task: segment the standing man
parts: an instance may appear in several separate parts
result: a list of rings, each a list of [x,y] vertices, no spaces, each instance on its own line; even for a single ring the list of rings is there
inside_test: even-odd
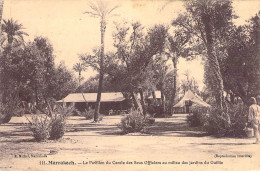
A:
[[[260,120],[260,106],[257,105],[257,102],[255,98],[253,97],[250,98],[251,106],[250,105],[249,109],[248,121],[252,127],[254,131],[255,139],[256,137],[256,142],[253,144],[259,144],[259,129],[258,131]]]

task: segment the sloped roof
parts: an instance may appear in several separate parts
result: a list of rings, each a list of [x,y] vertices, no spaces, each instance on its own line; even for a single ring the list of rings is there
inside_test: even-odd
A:
[[[185,101],[187,100],[191,100],[193,102],[192,106],[197,106],[210,107],[210,105],[203,101],[201,97],[196,94],[192,93],[191,89],[190,91],[189,89],[185,94],[183,98],[176,104],[175,103],[174,107],[184,107],[185,105]]]
[[[97,93],[74,93],[70,94],[63,99],[56,102],[96,102],[97,97]],[[101,96],[101,102],[117,102],[125,100],[125,99],[122,93],[120,92],[110,92],[108,93],[102,93]]]

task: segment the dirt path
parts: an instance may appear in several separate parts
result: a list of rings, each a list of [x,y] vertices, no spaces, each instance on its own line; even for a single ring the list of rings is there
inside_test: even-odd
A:
[[[104,117],[103,121],[97,124],[87,121],[82,117],[71,117],[68,121],[68,130],[62,140],[38,143],[34,141],[32,136],[26,125],[27,120],[23,117],[13,117],[10,123],[0,126],[0,170],[160,170],[193,170],[197,169],[212,170],[260,170],[260,146],[251,144],[255,140],[251,139],[217,138],[209,136],[195,128],[189,128],[186,124],[185,119],[186,115],[176,115],[171,118],[164,118],[156,119],[155,124],[148,128],[148,134],[143,134],[121,135],[120,130],[117,126],[120,121],[121,116],[110,116]],[[61,162],[64,161],[74,165],[52,165],[56,162]],[[46,163],[51,165],[41,165],[40,162]],[[222,159],[216,155],[225,155]]]

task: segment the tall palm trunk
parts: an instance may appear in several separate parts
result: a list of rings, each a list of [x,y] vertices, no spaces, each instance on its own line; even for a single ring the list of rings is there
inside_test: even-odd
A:
[[[174,67],[175,73],[173,77],[173,85],[171,97],[170,102],[169,106],[170,105],[169,109],[170,109],[169,111],[171,115],[173,112],[173,107],[175,100],[175,98],[177,90],[177,57],[173,57],[175,58],[172,58],[172,60]]]
[[[104,40],[106,25],[104,18],[101,18],[101,27],[100,25],[101,33],[101,49],[100,60],[100,64],[99,81],[98,90],[96,103],[94,117],[94,122],[97,122],[99,117],[100,108],[100,104],[102,89],[103,84],[104,70],[103,66],[104,64]]]
[[[224,109],[224,88],[222,76],[221,74],[219,62],[217,57],[214,53],[213,31],[213,27],[210,22],[210,16],[205,14],[202,18],[203,25],[205,26],[206,39],[207,43],[206,45],[207,51],[208,60],[209,66],[212,70],[214,72],[212,72],[213,74],[211,75],[214,80],[216,84],[216,87],[214,91],[214,94],[218,108],[222,110]]]
[[[79,83],[79,87],[81,84],[81,72],[79,70],[79,77],[78,79]]]
[[[216,101],[217,106],[222,112],[221,113],[222,117],[224,117],[226,121],[225,123],[225,127],[231,126],[230,125],[231,123],[229,114],[226,112],[224,112],[225,107],[227,107],[224,97],[224,87],[222,75],[220,69],[220,65],[217,57],[214,51],[213,32],[213,27],[211,23],[210,24],[210,19],[211,19],[209,15],[205,15],[203,16],[202,17],[202,21],[205,28],[206,42],[207,40],[206,46],[209,66],[213,72],[211,72],[212,74],[210,75],[213,79],[215,83],[214,92],[213,91]]]

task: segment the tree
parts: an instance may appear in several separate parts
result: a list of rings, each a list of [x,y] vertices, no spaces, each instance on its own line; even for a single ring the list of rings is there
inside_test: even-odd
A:
[[[54,62],[53,47],[48,41],[48,39],[40,37],[36,37],[33,42],[29,42],[22,48],[18,51],[14,49],[11,54],[12,58],[12,79],[15,80],[17,87],[17,94],[19,94],[20,100],[32,103],[36,103],[37,107],[43,107],[47,102],[51,98],[53,98],[53,94],[55,94],[56,82],[55,74],[56,74]]]
[[[221,73],[220,66],[220,61],[221,56],[218,56],[217,47],[223,43],[223,39],[226,35],[225,31],[230,25],[232,18],[234,17],[232,13],[232,2],[227,0],[197,0],[195,1],[186,1],[186,7],[187,13],[184,15],[180,15],[173,23],[173,25],[183,29],[191,34],[196,38],[195,42],[202,44],[202,49],[206,57],[206,70],[205,75],[207,80],[210,80],[208,86],[210,86],[216,100],[217,106],[220,110],[223,110],[225,105],[224,96],[224,92],[223,77]]]
[[[242,26],[235,26],[231,27],[229,31],[229,35],[226,37],[227,41],[225,48],[227,53],[225,58],[221,60],[221,69],[223,77],[224,85],[226,91],[230,94],[231,100],[234,104],[234,97],[240,97],[244,103],[250,105],[249,101],[250,97],[256,97],[259,93],[260,87],[260,72],[259,68],[260,64],[259,51],[259,45],[260,23],[259,14],[257,14],[248,21],[248,23]]]
[[[28,36],[29,35],[25,32],[21,30],[24,29],[22,24],[18,24],[18,22],[13,20],[14,19],[10,19],[8,20],[3,20],[2,29],[1,42],[1,46],[5,48],[9,47],[9,48],[13,46],[18,46],[24,43],[24,39],[23,37],[24,35]]]
[[[116,25],[116,31],[113,36],[114,36],[114,46],[117,48],[116,57],[119,60],[117,64],[117,68],[119,71],[114,73],[121,73],[113,76],[118,82],[125,91],[131,93],[136,108],[137,108],[145,115],[144,93],[142,92],[152,86],[153,82],[153,77],[154,73],[152,69],[152,62],[154,56],[163,52],[165,44],[168,29],[162,25],[156,25],[148,30],[147,34],[145,34],[143,26],[140,23],[136,22],[128,26],[128,23],[124,23],[124,25]],[[139,91],[141,99],[141,103],[137,98],[137,93]]]
[[[81,85],[81,81],[83,78],[81,76],[81,72],[86,70],[86,68],[83,64],[79,63],[77,63],[73,66],[73,70],[79,73],[78,82],[79,87]]]
[[[180,86],[184,94],[189,90],[190,90],[194,93],[198,93],[199,92],[198,88],[198,84],[196,80],[194,79],[195,78],[190,76],[190,72],[187,70],[184,74],[186,78],[183,80],[182,81]]]
[[[161,98],[162,108],[162,112],[165,113],[165,107],[166,107],[165,103],[166,99],[165,94],[167,87],[170,83],[172,87],[172,83],[168,82],[169,77],[171,77],[174,71],[170,65],[169,64],[167,65],[168,60],[166,56],[167,55],[161,54],[157,55],[156,54],[156,58],[153,61],[153,68],[154,74],[153,78],[155,82],[156,87],[155,88],[161,91]],[[169,94],[172,91],[168,91]],[[175,78],[175,74],[174,72],[174,76]],[[167,110],[168,112],[170,111],[168,110]],[[168,98],[168,95],[167,96]]]
[[[13,48],[17,48],[22,44],[24,43],[23,36],[24,35],[29,35],[21,30],[23,29],[22,24],[18,24],[17,21],[13,21],[12,19],[7,21],[5,19],[4,22],[1,26],[1,30],[0,43],[3,50],[1,54],[0,60],[1,60],[0,68],[1,86],[1,98],[3,105],[4,106],[11,107],[9,106],[8,106],[10,101],[16,101],[17,97],[15,90],[12,90],[15,86],[11,84],[12,81],[10,77],[12,58],[11,53],[12,55],[12,50]],[[4,120],[5,122],[9,122],[11,118],[13,113],[7,113]],[[1,9],[3,6],[3,2],[1,2]],[[1,10],[1,18],[2,16],[2,8]]]
[[[114,6],[112,6],[107,2],[100,0],[96,0],[96,2],[94,3],[89,3],[90,11],[86,11],[85,14],[88,14],[93,17],[98,18],[100,19],[100,23],[101,39],[101,44],[100,61],[99,84],[98,89],[97,98],[94,116],[94,122],[96,122],[98,121],[100,106],[101,95],[102,89],[103,79],[104,73],[103,69],[104,55],[104,46],[105,48],[104,42],[105,32],[108,19],[113,16],[113,11],[119,7],[118,5]]]
[[[173,85],[171,93],[170,104],[170,109],[169,109],[172,113],[175,98],[177,91],[177,79],[178,71],[177,64],[180,57],[189,58],[187,57],[192,56],[194,55],[189,53],[195,48],[191,48],[190,46],[191,36],[190,32],[187,31],[182,29],[175,29],[173,33],[173,35],[169,35],[168,38],[168,46],[166,54],[167,54],[169,59],[171,59],[173,64],[175,73],[173,77]]]
[[[64,63],[60,63],[56,68],[55,66],[55,73],[54,77],[55,83],[54,89],[52,97],[57,100],[64,98],[64,97],[73,92],[75,92],[76,88],[77,88],[77,84],[76,80],[73,75],[66,67]]]
[[[90,78],[79,87],[77,88],[76,92],[80,93],[83,92],[89,93],[93,93],[97,92],[98,88],[98,76],[95,76]],[[107,74],[107,75],[104,76],[103,85],[103,92],[117,92],[121,91],[120,86],[120,85],[112,80],[113,78],[112,76]],[[118,74],[120,74],[119,72]]]
[[[48,39],[43,37],[35,37],[34,42],[33,42],[36,47],[39,51],[40,57],[42,59],[43,65],[43,72],[40,74],[43,74],[43,81],[45,81],[41,84],[44,84],[43,96],[45,101],[49,98],[52,98],[54,92],[53,91],[55,87],[55,83],[56,81],[54,76],[55,74],[55,67],[54,60],[53,47],[50,43]]]
[[[11,63],[11,57],[12,49],[19,46],[24,43],[24,41],[23,36],[26,35],[28,36],[28,34],[22,31],[23,27],[22,24],[18,24],[18,22],[11,19],[7,21],[5,20],[3,20],[1,36],[1,45],[3,48],[4,49],[2,54],[1,55],[1,73],[2,93],[3,91],[2,98],[2,102],[5,104],[7,100],[7,95],[11,93],[8,93],[9,90],[8,83],[10,80],[9,78],[8,67]]]

